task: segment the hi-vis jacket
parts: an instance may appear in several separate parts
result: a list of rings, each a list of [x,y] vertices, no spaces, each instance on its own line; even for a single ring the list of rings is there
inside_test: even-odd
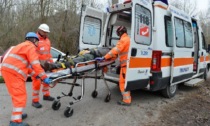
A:
[[[106,59],[108,59],[115,58],[113,59],[117,58],[118,54],[120,59],[120,63],[121,67],[122,67],[126,66],[128,53],[129,48],[130,44],[130,38],[125,32],[121,37],[117,44],[113,49],[109,51],[110,52],[103,57]]]
[[[51,47],[51,43],[49,39],[47,38],[45,38],[41,37],[37,32],[38,38],[39,36],[39,41],[37,49],[38,55],[39,53],[39,58],[40,62],[42,62],[46,61],[53,62],[51,52],[50,54]]]
[[[18,77],[24,80],[26,80],[28,75],[28,73],[30,73],[32,72],[29,67],[30,66],[32,67],[36,75],[38,75],[41,79],[45,79],[47,77],[43,69],[41,68],[40,63],[38,58],[38,54],[37,54],[35,45],[31,42],[30,41],[26,41],[18,45],[13,48],[5,59],[2,64],[2,71],[6,71],[14,74]]]

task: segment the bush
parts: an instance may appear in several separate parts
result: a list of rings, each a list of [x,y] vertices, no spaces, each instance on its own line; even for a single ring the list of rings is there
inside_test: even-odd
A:
[[[2,76],[0,76],[0,83],[4,83],[4,80]]]

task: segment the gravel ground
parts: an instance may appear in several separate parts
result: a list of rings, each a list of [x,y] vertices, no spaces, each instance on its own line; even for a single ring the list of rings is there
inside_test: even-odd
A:
[[[210,115],[209,108],[210,99],[209,95],[210,93],[210,89],[209,82],[205,82],[205,83],[198,87],[188,87],[181,85],[175,97],[168,99],[162,97],[159,92],[152,92],[141,90],[132,91],[132,105],[129,107],[121,106],[117,105],[117,101],[121,99],[121,96],[117,85],[110,82],[108,84],[111,90],[111,101],[107,103],[104,100],[107,94],[107,90],[102,80],[98,80],[98,89],[97,87],[98,94],[97,98],[93,99],[91,95],[94,89],[94,79],[85,79],[85,94],[83,99],[79,102],[73,105],[72,108],[74,112],[71,117],[67,118],[63,114],[70,101],[72,101],[72,98],[68,97],[61,99],[61,106],[59,110],[55,111],[51,109],[52,102],[40,100],[44,107],[40,109],[33,108],[31,105],[31,94],[32,90],[31,81],[26,83],[28,95],[27,106],[24,110],[24,112],[28,113],[28,118],[24,121],[30,124],[30,126],[98,126],[129,126],[150,126],[187,125],[194,126],[200,125],[204,126],[210,124]],[[10,120],[11,110],[12,109],[11,100],[9,96],[6,88],[3,82],[0,86],[0,126],[8,126]],[[69,85],[60,84],[51,89],[51,96],[59,96],[63,92],[67,93],[70,89]],[[78,86],[74,91],[74,96],[80,96],[80,90]],[[66,81],[72,81],[71,79]],[[80,83],[80,80],[77,81]]]

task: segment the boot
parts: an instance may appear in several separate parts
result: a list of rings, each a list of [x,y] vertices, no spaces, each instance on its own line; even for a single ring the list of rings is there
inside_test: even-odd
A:
[[[55,98],[50,96],[43,96],[43,100],[54,101]]]
[[[23,113],[22,116],[22,120],[26,119],[27,118],[27,114],[25,113]]]
[[[11,121],[9,125],[10,126],[29,126],[29,124],[23,122],[19,123],[17,122],[13,122]]]
[[[38,102],[32,102],[32,106],[34,106],[36,108],[42,108],[42,105]]]
[[[130,103],[126,103],[122,101],[120,101],[116,102],[120,105],[126,106],[130,106],[132,104]]]

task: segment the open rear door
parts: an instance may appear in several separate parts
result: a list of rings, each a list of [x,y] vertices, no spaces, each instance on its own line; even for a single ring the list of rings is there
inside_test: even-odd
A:
[[[81,21],[80,28],[79,45],[79,50],[85,49],[87,48],[91,48],[98,47],[100,45],[101,37],[103,29],[104,19],[105,18],[103,10],[98,10],[91,7],[85,6],[83,6],[82,10]]]
[[[194,53],[194,45],[193,43],[194,41],[191,19],[187,14],[182,11],[170,6],[169,9],[172,15],[172,23],[174,39],[173,44],[172,57],[171,76],[171,81],[170,79],[171,85],[177,84],[186,80],[187,80],[193,76],[193,71]]]
[[[207,74],[208,72],[207,65],[209,62],[209,58],[206,48],[207,50],[205,39],[203,32],[200,32],[201,36],[201,43],[200,41],[201,44],[199,52],[199,73],[203,73],[204,71],[204,74]],[[204,75],[205,79],[207,78],[205,77],[206,75]]]
[[[149,81],[152,53],[152,48],[151,50],[152,44],[152,19],[153,15],[152,8],[152,4],[148,1],[146,1],[132,0],[132,6],[133,4],[132,11],[132,16],[131,37],[131,41],[128,56],[127,68],[126,77],[125,89],[128,90],[133,90],[137,89],[144,88],[148,85]]]

